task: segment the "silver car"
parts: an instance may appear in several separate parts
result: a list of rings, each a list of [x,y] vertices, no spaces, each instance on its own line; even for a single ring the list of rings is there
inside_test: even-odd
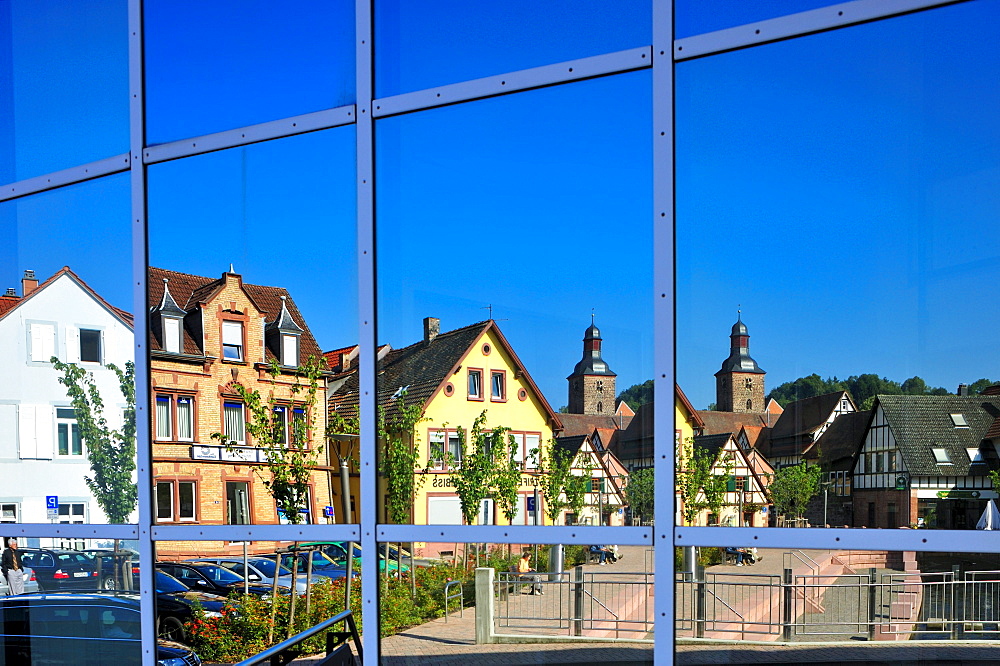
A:
[[[39,591],[39,586],[33,570],[29,567],[24,567],[23,571],[24,585],[24,593],[33,593]],[[10,594],[8,582],[0,575],[0,597],[9,595]]]
[[[263,557],[256,557],[252,556],[247,559],[247,569],[245,574],[243,557],[204,557],[187,560],[193,562],[208,562],[219,565],[247,578],[252,583],[270,586],[273,582],[276,566],[274,560]],[[292,572],[287,568],[282,566],[278,573],[278,585],[288,588],[292,587]],[[297,593],[304,594],[308,588],[304,576],[297,576],[295,585]]]

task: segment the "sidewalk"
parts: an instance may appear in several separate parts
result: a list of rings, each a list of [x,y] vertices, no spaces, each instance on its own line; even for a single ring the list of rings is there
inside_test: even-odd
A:
[[[456,611],[446,620],[442,618],[409,629],[401,633],[382,640],[382,654],[378,663],[390,666],[413,666],[431,664],[467,666],[473,661],[475,666],[545,664],[631,664],[652,663],[652,646],[648,644],[629,645],[601,643],[569,644],[503,644],[475,645],[475,608],[467,608],[461,618]],[[584,566],[585,572],[619,571],[642,572],[644,547],[620,547],[624,558],[615,564]],[[543,615],[553,613],[560,603],[559,594],[554,594],[549,590],[556,585],[542,585],[550,593],[541,596],[525,594],[511,595],[514,602],[524,609],[536,608]],[[504,633],[544,633],[568,635],[569,629],[552,626],[548,628],[526,629],[503,628]],[[561,602],[566,603],[567,594]]]

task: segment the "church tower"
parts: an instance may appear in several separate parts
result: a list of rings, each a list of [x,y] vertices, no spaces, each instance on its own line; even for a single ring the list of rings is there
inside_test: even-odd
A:
[[[765,411],[765,396],[764,379],[766,374],[749,355],[749,334],[746,326],[738,315],[738,321],[733,325],[730,337],[731,341],[729,357],[724,361],[720,370],[715,374],[717,391],[716,409],[720,411],[744,413]]]
[[[592,314],[592,325],[586,329],[583,341],[583,357],[576,365],[573,372],[567,379],[569,383],[569,394],[568,411],[573,414],[614,415],[616,394],[616,375],[602,358],[601,346],[602,340],[600,332],[594,323]]]

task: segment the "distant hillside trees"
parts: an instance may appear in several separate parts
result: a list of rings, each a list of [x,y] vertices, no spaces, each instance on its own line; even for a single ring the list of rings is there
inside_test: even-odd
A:
[[[637,411],[641,405],[653,402],[654,398],[654,381],[651,379],[639,384],[635,384],[624,390],[618,395],[618,399],[625,402],[633,411]]]
[[[922,378],[915,376],[900,383],[872,373],[849,376],[842,380],[835,377],[824,379],[817,374],[802,377],[774,388],[767,396],[775,400],[783,407],[796,400],[839,391],[848,391],[860,409],[870,409],[876,395],[948,395],[952,393],[945,388],[928,386]],[[977,395],[996,382],[983,378],[969,384],[969,395]]]

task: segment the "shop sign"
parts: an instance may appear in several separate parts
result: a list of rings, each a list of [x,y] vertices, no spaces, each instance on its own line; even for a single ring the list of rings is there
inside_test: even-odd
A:
[[[980,491],[976,490],[943,490],[937,492],[937,497],[944,499],[979,499],[981,495]]]

